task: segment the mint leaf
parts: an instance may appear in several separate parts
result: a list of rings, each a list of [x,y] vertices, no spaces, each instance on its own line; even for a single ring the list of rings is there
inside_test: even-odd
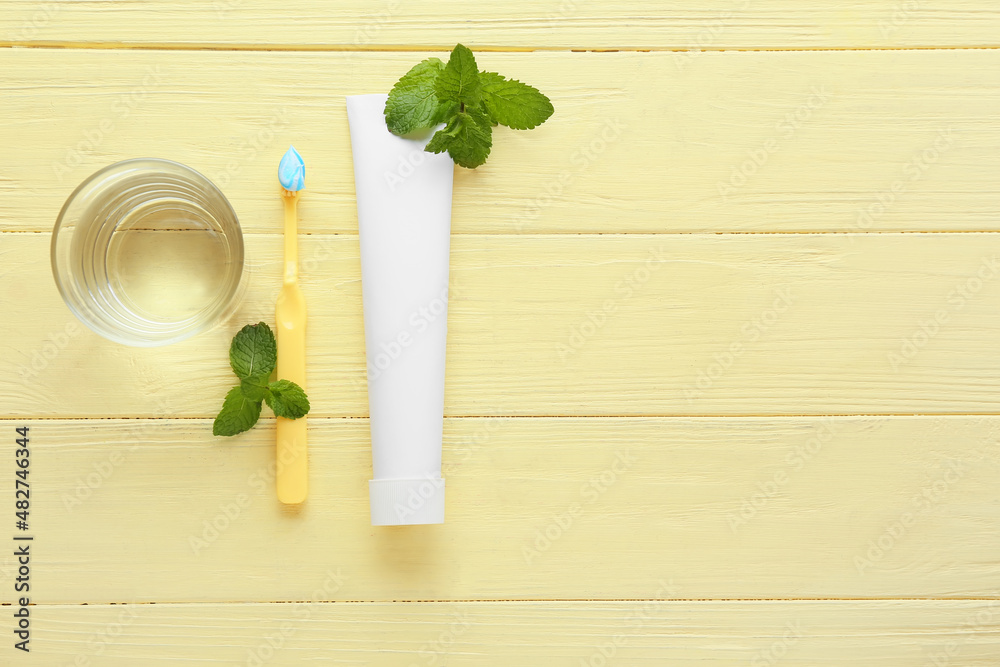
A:
[[[232,388],[227,394],[222,408],[215,420],[213,426],[213,434],[219,436],[232,436],[252,428],[258,420],[261,412],[261,402],[252,400],[246,397],[238,386]]]
[[[480,88],[478,68],[472,51],[459,43],[453,50],[447,64],[437,77],[435,88],[438,98],[443,102],[452,102],[467,106],[478,105],[480,100]]]
[[[551,116],[554,110],[550,100],[535,88],[513,79],[508,79],[496,73],[483,71],[479,76],[482,102],[493,121],[514,129],[531,129],[541,124]]]
[[[466,168],[474,168],[484,163],[488,157],[492,143],[492,129],[489,116],[475,108],[468,108],[466,112],[460,112],[453,117],[446,127],[436,133],[425,147],[426,152],[441,153],[447,151],[455,163]]]
[[[259,384],[256,384],[248,380],[242,380],[239,386],[242,392],[247,398],[258,402],[264,400],[268,392],[267,386]]]
[[[247,380],[256,384],[262,384],[267,381],[275,366],[277,357],[276,343],[274,335],[270,328],[263,321],[255,325],[247,325],[238,332],[231,343],[230,352],[230,363],[235,374],[242,380]]]
[[[406,135],[418,130],[432,127],[445,120],[454,104],[440,101],[437,95],[435,83],[446,65],[439,59],[432,57],[420,62],[403,75],[390,91],[384,112],[388,129],[393,133],[399,135]]]
[[[297,419],[307,414],[311,408],[305,391],[298,385],[288,380],[278,380],[269,384],[265,400],[276,416],[292,419]]]

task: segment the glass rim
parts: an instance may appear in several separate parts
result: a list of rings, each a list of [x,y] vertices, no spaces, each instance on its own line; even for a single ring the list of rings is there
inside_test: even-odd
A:
[[[188,165],[167,158],[137,157],[118,161],[104,166],[84,178],[68,196],[57,215],[50,243],[50,258],[54,281],[63,301],[80,322],[103,337],[118,343],[136,347],[157,347],[181,341],[208,330],[223,320],[232,309],[243,284],[244,272],[244,240],[239,219],[229,200],[211,179]],[[214,206],[222,207],[220,213],[235,226],[235,234],[221,230],[225,245],[233,252],[233,266],[227,274],[228,289],[220,290],[218,297],[197,312],[169,322],[174,325],[162,333],[131,331],[99,304],[98,300],[86,290],[81,290],[67,263],[72,261],[68,256],[77,221],[68,219],[74,205],[80,205],[95,188],[95,184],[117,172],[117,179],[109,181],[108,185],[136,174],[161,175],[172,177],[203,191],[211,202],[198,201],[189,192],[186,196],[194,203],[205,208],[215,218]],[[99,243],[94,246],[96,252],[107,252],[107,247]]]

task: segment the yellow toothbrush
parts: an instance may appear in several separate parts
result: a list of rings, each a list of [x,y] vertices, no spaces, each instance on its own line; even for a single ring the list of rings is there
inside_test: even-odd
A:
[[[298,282],[297,241],[297,204],[299,192],[304,186],[304,161],[292,146],[283,157],[279,165],[279,181],[281,185],[284,204],[284,270],[283,285],[276,303],[277,377],[293,381],[306,390],[305,363],[305,340],[306,304]],[[276,484],[278,500],[286,504],[299,504],[305,500],[308,490],[307,423],[304,416],[294,420],[277,416]]]

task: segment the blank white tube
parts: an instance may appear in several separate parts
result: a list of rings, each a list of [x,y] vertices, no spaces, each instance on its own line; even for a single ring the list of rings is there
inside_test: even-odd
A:
[[[425,153],[426,140],[403,139],[388,132],[383,113],[387,95],[347,96],[347,107],[353,156],[360,239],[363,302],[374,479],[369,482],[372,525],[406,525],[444,522],[444,483],[441,473],[449,250],[454,165],[449,156]]]

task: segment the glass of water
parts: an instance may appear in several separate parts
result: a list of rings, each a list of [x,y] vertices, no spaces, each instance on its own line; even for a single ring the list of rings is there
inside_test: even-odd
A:
[[[180,341],[214,326],[232,312],[241,283],[244,257],[243,237],[237,215],[219,189],[203,175],[184,165],[164,159],[143,158],[117,162],[91,175],[69,196],[58,217],[52,237],[51,256],[54,278],[65,303],[84,324],[106,338],[126,345],[152,347]]]

